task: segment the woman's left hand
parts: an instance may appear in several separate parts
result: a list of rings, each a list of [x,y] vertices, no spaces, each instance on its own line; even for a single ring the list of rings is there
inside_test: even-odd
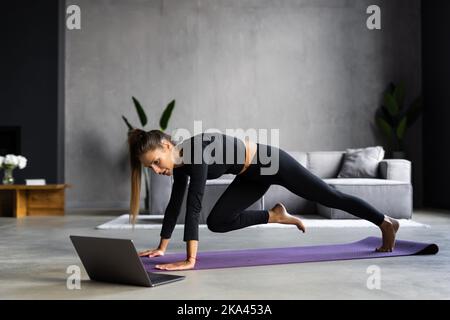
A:
[[[173,263],[156,265],[155,268],[162,270],[186,270],[194,268],[195,264],[195,260],[184,260],[186,261],[175,262]]]

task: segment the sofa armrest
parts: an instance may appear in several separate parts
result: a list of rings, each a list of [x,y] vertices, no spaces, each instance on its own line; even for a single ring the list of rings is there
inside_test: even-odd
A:
[[[411,182],[411,161],[404,159],[384,159],[379,162],[378,170],[379,172],[380,178],[390,180],[395,180],[407,182]]]

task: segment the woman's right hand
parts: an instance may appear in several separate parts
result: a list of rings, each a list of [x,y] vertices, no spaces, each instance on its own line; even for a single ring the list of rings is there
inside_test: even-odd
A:
[[[144,256],[153,257],[163,256],[165,252],[162,250],[158,248],[154,249],[150,249],[142,251],[138,253],[140,257]]]

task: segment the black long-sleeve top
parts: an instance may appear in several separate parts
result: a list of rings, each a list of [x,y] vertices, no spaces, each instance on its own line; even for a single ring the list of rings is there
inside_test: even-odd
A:
[[[187,185],[189,184],[186,206],[186,212],[184,234],[184,241],[193,240],[198,240],[198,228],[200,212],[202,207],[202,200],[207,179],[215,179],[224,174],[238,174],[243,168],[245,161],[245,145],[243,141],[236,137],[215,132],[213,133],[202,133],[185,140],[181,144],[183,165],[173,169],[173,184],[169,202],[166,208],[163,221],[162,229],[160,234],[162,238],[169,239],[171,236],[181,209],[181,207]]]

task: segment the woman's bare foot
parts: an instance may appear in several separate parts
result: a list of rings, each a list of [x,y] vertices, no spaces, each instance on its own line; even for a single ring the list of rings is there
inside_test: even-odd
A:
[[[380,226],[380,228],[382,232],[382,238],[383,242],[382,246],[376,249],[377,252],[390,252],[394,251],[396,234],[399,228],[399,223],[396,219],[386,216],[383,222]]]
[[[306,229],[304,225],[300,219],[289,214],[283,204],[279,203],[277,203],[273,208],[269,210],[269,223],[274,223],[289,224],[296,225],[298,229],[304,232],[306,231]]]

